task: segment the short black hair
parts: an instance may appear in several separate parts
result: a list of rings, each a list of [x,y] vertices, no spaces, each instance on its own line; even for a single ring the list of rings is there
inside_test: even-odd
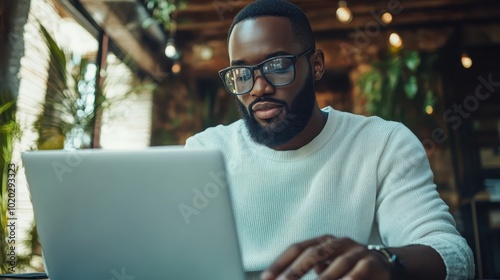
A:
[[[266,16],[271,16],[286,17],[290,21],[294,35],[295,40],[300,43],[304,50],[316,48],[314,36],[308,19],[303,11],[297,6],[285,0],[256,0],[245,7],[236,15],[230,27],[227,38],[228,42],[233,30],[234,26],[241,21]]]

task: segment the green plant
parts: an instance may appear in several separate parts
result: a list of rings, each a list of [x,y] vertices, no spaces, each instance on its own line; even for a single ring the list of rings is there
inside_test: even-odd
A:
[[[105,86],[96,89],[95,66],[90,58],[84,58],[78,61],[72,58],[72,54],[65,51],[59,46],[45,27],[40,24],[40,32],[45,41],[49,56],[49,64],[45,103],[37,105],[41,111],[34,125],[34,129],[39,135],[35,149],[89,148],[88,141],[93,130],[97,113],[107,109],[141,90],[149,90],[155,86],[151,83],[147,82],[142,83],[134,79],[120,77],[120,83],[127,83],[133,85],[120,97],[107,98],[103,89],[109,84],[105,82]],[[12,273],[8,263],[4,260],[7,253],[6,235],[7,221],[7,206],[6,202],[8,165],[11,161],[14,142],[20,138],[22,132],[15,119],[16,102],[14,96],[8,92],[0,92],[0,140],[1,154],[0,161],[2,189],[0,196],[1,202],[0,229],[0,272]],[[25,255],[16,255],[16,272],[28,266],[35,255],[40,255],[41,251],[35,224],[31,225],[27,239],[22,242],[29,252]],[[95,96],[101,96],[95,101]],[[102,94],[95,94],[98,90]]]
[[[97,67],[90,58],[83,58],[79,60],[72,59],[73,55],[60,48],[49,32],[40,24],[40,30],[47,45],[49,53],[49,74],[47,83],[46,96],[41,112],[34,126],[39,136],[37,143],[37,148],[42,150],[51,149],[74,148],[90,148],[91,139],[96,122],[96,118],[104,111],[124,100],[133,94],[154,87],[152,83],[146,82],[141,82],[129,77],[121,77],[120,83],[128,83],[132,86],[122,96],[107,98],[105,91],[109,81],[105,79],[104,86],[96,88],[96,77]]]
[[[370,64],[371,69],[362,75],[358,81],[359,86],[361,91],[366,98],[366,110],[370,113],[387,119],[405,122],[422,114],[435,104],[435,91],[437,75],[434,69],[434,63],[437,59],[437,55],[431,54],[424,54],[411,50],[401,50],[403,51],[385,53],[379,58]]]
[[[92,124],[97,113],[106,102],[104,95],[99,95],[98,99],[94,100],[96,95],[95,80],[95,75],[89,77],[88,72],[91,67],[95,67],[88,58],[83,58],[76,63],[71,60],[72,54],[64,51],[57,43],[43,25],[40,25],[40,31],[43,36],[49,52],[49,72],[47,83],[45,102],[41,105],[42,109],[34,127],[39,136],[37,143],[37,149],[45,150],[50,149],[61,149],[65,147],[80,148],[89,147],[93,128]]]
[[[16,173],[19,167],[14,153],[14,146],[21,137],[21,129],[16,119],[17,99],[20,82],[18,75],[21,65],[21,59],[24,55],[24,38],[22,32],[27,21],[30,4],[30,0],[20,0],[16,1],[0,1],[0,273],[17,271],[29,262],[30,258],[17,250],[18,240],[12,233],[19,232],[18,221],[10,218],[17,218],[16,207],[14,206],[17,190]],[[9,230],[15,221],[16,232]]]
[[[7,257],[12,250],[8,249],[15,244],[9,243],[16,240],[10,237],[8,226],[9,213],[16,213],[14,212],[9,212],[8,206],[10,201],[9,194],[15,194],[17,190],[15,182],[16,178],[14,174],[17,170],[18,166],[12,166],[13,143],[21,138],[21,130],[19,125],[16,121],[15,113],[16,111],[16,101],[10,91],[6,90],[0,90],[0,145],[1,149],[0,154],[0,179],[1,183],[0,202],[0,246],[1,250],[0,263],[0,272],[13,272],[12,269],[20,269],[27,265],[31,259],[30,256],[16,254],[15,259],[15,266],[10,264]],[[15,196],[14,201],[15,204]]]
[[[5,96],[12,96],[6,92],[1,92],[0,115],[0,145],[1,149],[0,160],[0,177],[1,181],[0,204],[0,249],[0,272],[8,272],[8,264],[6,259],[8,246],[7,241],[8,232],[7,229],[7,218],[8,178],[8,174],[9,164],[11,163],[12,151],[12,136],[15,123],[12,117],[16,115],[11,113],[15,101],[10,100],[10,101],[5,100]]]
[[[177,10],[180,10],[185,8],[187,4],[187,0],[145,0],[146,6],[148,10],[150,10],[152,14],[152,18],[143,22],[143,26],[146,27],[153,23],[156,21],[161,24],[165,31],[175,31],[175,22],[174,15]]]

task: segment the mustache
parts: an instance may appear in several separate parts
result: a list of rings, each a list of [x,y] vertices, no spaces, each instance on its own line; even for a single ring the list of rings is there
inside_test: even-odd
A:
[[[263,97],[259,97],[249,104],[247,108],[248,112],[250,113],[252,112],[252,108],[256,103],[263,102],[270,102],[280,104],[284,106],[287,106],[287,104],[285,101],[277,99],[270,97],[265,96]]]

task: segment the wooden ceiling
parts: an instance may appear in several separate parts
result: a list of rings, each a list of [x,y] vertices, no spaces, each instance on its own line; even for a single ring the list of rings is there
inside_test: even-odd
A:
[[[337,7],[337,0],[290,0],[295,4],[302,8],[311,22],[312,28],[319,35],[317,39],[329,38],[342,31],[352,31],[355,27],[362,28],[371,20],[383,24],[376,16],[381,15],[383,11],[392,11],[395,20],[391,23],[391,27],[408,27],[432,24],[436,25],[448,22],[454,22],[491,19],[498,18],[500,14],[500,2],[496,0],[403,0],[390,0],[386,1],[374,0],[353,0],[347,1],[349,8],[353,11],[354,19],[348,24],[339,23],[335,18],[335,11]],[[242,8],[252,1],[246,0],[189,0],[187,8],[178,12],[176,17],[179,23],[178,30],[190,34],[195,40],[204,41],[225,39],[230,25],[235,14]]]
[[[331,61],[331,66],[335,69],[346,69],[353,62],[345,58],[345,52],[352,54],[371,51],[369,46],[385,43],[389,32],[398,31],[412,47],[428,49],[439,47],[454,30],[463,25],[492,26],[488,36],[494,37],[500,21],[500,0],[390,0],[386,1],[374,0],[347,0],[348,5],[353,13],[353,20],[347,24],[342,24],[336,20],[335,16],[338,0],[290,0],[295,4],[302,8],[310,20],[319,47],[326,49],[326,59]],[[135,60],[140,67],[157,79],[161,79],[164,71],[168,72],[173,62],[165,57],[164,50],[169,34],[156,24],[143,29],[143,23],[150,15],[144,4],[144,0],[57,0],[66,7],[74,8],[85,14],[107,33],[116,45]],[[188,0],[186,8],[178,11],[174,14],[177,24],[175,35],[176,44],[182,51],[181,61],[184,69],[189,69],[194,75],[207,76],[216,75],[216,70],[225,67],[227,63],[226,36],[234,15],[243,7],[253,1],[245,0]],[[384,11],[392,12],[394,19],[390,24],[384,24],[379,17]],[[207,47],[213,51],[212,58],[204,60],[199,57],[199,50]],[[489,38],[488,40],[500,40],[499,38]],[[338,57],[344,52],[343,60]]]

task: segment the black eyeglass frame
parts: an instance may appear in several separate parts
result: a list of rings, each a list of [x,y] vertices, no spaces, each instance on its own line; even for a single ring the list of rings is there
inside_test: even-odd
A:
[[[310,49],[296,55],[282,55],[269,58],[256,65],[252,66],[241,65],[231,66],[223,69],[218,72],[221,79],[228,93],[235,95],[244,95],[249,93],[253,88],[255,84],[255,70],[259,70],[266,81],[268,83],[274,87],[280,87],[285,86],[291,84],[295,80],[296,74],[296,70],[295,65],[298,60],[302,57],[311,53],[315,51],[315,49]],[[272,60],[276,59],[278,58],[287,58],[291,60],[293,68],[293,77],[290,82],[283,84],[278,85],[274,85],[266,76],[262,71],[263,65]],[[252,74],[252,85],[248,91],[241,93],[233,93],[228,87],[225,81],[225,74],[233,69],[237,69],[239,68],[244,68],[249,69]]]

